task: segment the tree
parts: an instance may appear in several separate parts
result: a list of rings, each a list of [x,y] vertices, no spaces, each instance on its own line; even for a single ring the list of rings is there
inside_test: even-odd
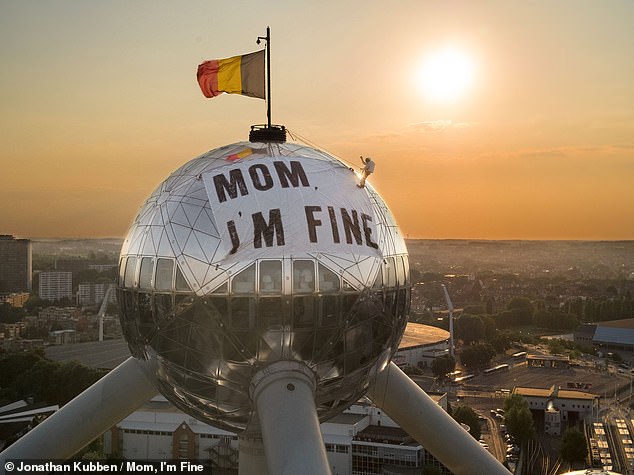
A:
[[[77,287],[79,283],[96,282],[100,276],[100,272],[94,269],[83,269],[78,271],[76,276],[73,277],[74,287]]]
[[[484,339],[488,341],[495,337],[498,333],[497,326],[495,320],[491,316],[487,315],[482,315],[478,318],[480,318],[484,326]]]
[[[50,302],[46,300],[42,299],[36,295],[31,295],[25,303],[24,307],[29,315],[37,315],[38,311],[43,308],[50,304]]]
[[[62,363],[54,362],[45,358],[42,350],[36,350],[31,352],[10,354],[0,357],[0,379],[3,383],[0,389],[0,399],[4,398],[14,400],[32,395],[36,401],[42,401],[51,404],[65,404],[104,375],[103,371],[85,367],[75,361]]]
[[[465,424],[470,428],[470,433],[476,440],[480,439],[481,431],[479,419],[477,414],[471,407],[464,405],[458,405],[453,411],[452,416],[457,422]]]
[[[21,320],[24,315],[24,311],[22,308],[14,307],[5,303],[0,303],[0,323],[15,323]]]
[[[597,303],[594,299],[590,299],[586,301],[585,310],[584,308],[585,321],[592,322],[599,320],[599,307]]]
[[[583,433],[575,427],[573,427],[566,430],[563,436],[562,443],[559,450],[561,457],[571,465],[576,462],[583,462],[587,456],[588,452],[586,439]]]
[[[463,314],[460,318],[456,320],[456,334],[458,338],[462,339],[465,344],[469,345],[484,338],[485,332],[485,327],[480,317],[475,315]]]
[[[633,315],[633,304],[631,298],[626,295],[626,296],[623,301],[622,310],[622,314],[623,318],[631,318]],[[629,294],[629,289],[628,292]]]
[[[623,360],[622,356],[618,353],[613,353],[611,357],[611,358],[614,362],[619,363],[623,361]]]
[[[575,314],[579,320],[581,320],[583,316],[583,304],[584,302],[582,298],[576,298],[568,302],[568,312],[571,313]]]
[[[546,311],[547,309],[545,301],[542,299],[540,299],[533,302],[533,304],[534,312],[541,311]]]
[[[493,317],[496,322],[498,329],[505,329],[510,328],[517,325],[514,319],[514,313],[508,310],[506,310],[495,314],[494,313]]]
[[[485,313],[485,308],[481,305],[468,305],[463,308],[463,314],[477,315],[481,315]]]
[[[527,325],[532,323],[532,319],[534,308],[531,302],[528,298],[524,297],[515,297],[507,304],[507,309],[512,312],[515,318],[516,324],[521,325]]]
[[[4,394],[8,387],[13,384],[17,378],[28,371],[38,361],[44,358],[44,353],[42,349],[38,349],[23,353],[10,353],[0,357],[0,380],[4,382],[0,387],[0,400],[4,397],[13,400],[14,396],[8,396]]]
[[[545,310],[536,310],[533,316],[533,323],[538,326],[544,328],[549,328],[550,325],[551,313]]]
[[[554,355],[559,355],[563,354],[565,350],[565,346],[564,342],[560,339],[556,339],[552,338],[547,340],[547,344],[549,352]]]
[[[487,299],[486,306],[486,314],[489,315],[493,315],[494,311],[494,302],[492,297],[490,297]]]
[[[502,354],[511,347],[511,344],[509,338],[506,334],[501,333],[497,333],[494,337],[489,340],[490,345],[491,344],[498,354]]]
[[[508,398],[504,402],[505,415],[504,419],[508,432],[519,444],[523,444],[534,437],[534,423],[532,414],[526,402],[522,396],[515,394]]]
[[[553,311],[542,310],[538,310],[534,313],[533,320],[534,324],[543,328],[558,330],[571,330],[577,327],[578,323],[576,315],[569,313],[562,312],[557,310]]]
[[[525,400],[522,396],[517,394],[513,394],[504,400],[503,404],[503,408],[505,412],[509,410],[513,407],[517,405],[522,406],[525,404]]]
[[[496,352],[492,345],[486,343],[482,344],[479,344],[464,348],[461,354],[461,361],[464,366],[470,369],[475,369],[484,367],[488,365]]]
[[[449,355],[444,355],[434,359],[431,364],[431,368],[434,375],[440,378],[444,378],[446,374],[454,371],[456,362],[455,363],[455,358]]]
[[[422,369],[416,366],[406,365],[403,369],[404,373],[411,377],[414,376],[419,376],[423,373]]]

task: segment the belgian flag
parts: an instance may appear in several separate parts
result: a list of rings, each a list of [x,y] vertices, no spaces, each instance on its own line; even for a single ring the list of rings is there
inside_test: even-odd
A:
[[[224,59],[205,61],[198,66],[197,79],[203,94],[208,98],[212,98],[224,92],[265,99],[265,49],[248,54]]]

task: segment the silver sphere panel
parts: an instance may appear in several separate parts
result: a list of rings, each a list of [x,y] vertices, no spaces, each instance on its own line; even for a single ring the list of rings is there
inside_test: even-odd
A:
[[[301,360],[314,372],[317,383],[316,404],[321,421],[343,410],[365,393],[373,373],[385,366],[396,350],[406,325],[410,299],[409,266],[405,244],[386,205],[372,188],[357,189],[355,176],[344,164],[324,152],[294,144],[263,144],[238,143],[206,153],[177,170],[146,200],[130,230],[121,253],[118,293],[123,331],[133,356],[150,361],[155,369],[159,390],[178,407],[200,420],[235,431],[243,431],[255,411],[249,396],[249,384],[254,373],[279,360]]]

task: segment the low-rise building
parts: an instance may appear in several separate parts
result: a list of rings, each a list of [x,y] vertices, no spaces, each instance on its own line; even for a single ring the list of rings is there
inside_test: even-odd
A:
[[[570,368],[570,356],[548,355],[537,355],[529,354],[526,358],[527,366],[530,368],[534,367],[545,368]]]
[[[73,307],[48,307],[41,310],[38,317],[40,321],[53,322],[51,321],[77,320],[81,314],[80,309]]]
[[[557,431],[557,423],[559,423],[558,429],[561,433],[567,427],[575,424],[579,421],[598,414],[599,406],[599,396],[588,392],[568,389],[562,389],[555,385],[548,388],[518,387],[513,388],[512,394],[517,394],[523,397],[526,401],[530,410],[540,418],[544,417],[544,422],[549,424],[549,432]]]
[[[4,334],[4,338],[9,339],[13,339],[20,338],[26,332],[27,326],[26,322],[21,321],[14,323],[0,323],[0,332]]]
[[[238,469],[238,435],[199,421],[179,411],[162,396],[157,396],[117,424],[104,434],[104,451],[107,455],[136,460],[158,460],[184,458],[206,461],[215,469]],[[321,424],[321,429],[326,451],[333,475],[421,473],[423,467],[430,465],[437,466],[441,473],[450,473],[440,463],[381,410],[364,398],[344,412]],[[441,406],[446,404],[446,394],[432,396]]]
[[[29,298],[31,293],[25,292],[20,292],[18,293],[10,293],[3,296],[0,300],[7,304],[17,308],[22,308]]]
[[[50,331],[50,343],[53,344],[58,345],[73,344],[78,342],[77,331],[70,329],[63,330]]]
[[[39,339],[7,338],[8,339],[3,338],[1,330],[0,333],[0,349],[6,352],[22,352],[44,347],[44,339]]]
[[[625,352],[630,353],[634,352],[634,319],[626,319],[607,321],[581,325],[574,331],[574,341],[583,344],[590,344],[597,347],[606,352]]]
[[[32,398],[27,398],[27,400],[17,401],[6,405],[0,406],[0,436],[0,451],[4,446],[6,441],[14,440],[24,435],[35,425],[54,413],[60,409],[58,405],[49,406],[43,403],[33,404]]]

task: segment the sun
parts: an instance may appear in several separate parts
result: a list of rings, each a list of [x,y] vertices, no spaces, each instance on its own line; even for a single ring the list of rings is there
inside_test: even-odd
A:
[[[454,47],[445,47],[430,54],[424,61],[417,77],[419,85],[426,98],[433,102],[446,103],[452,103],[462,99],[471,88],[475,80],[475,65],[471,56],[466,52]]]

